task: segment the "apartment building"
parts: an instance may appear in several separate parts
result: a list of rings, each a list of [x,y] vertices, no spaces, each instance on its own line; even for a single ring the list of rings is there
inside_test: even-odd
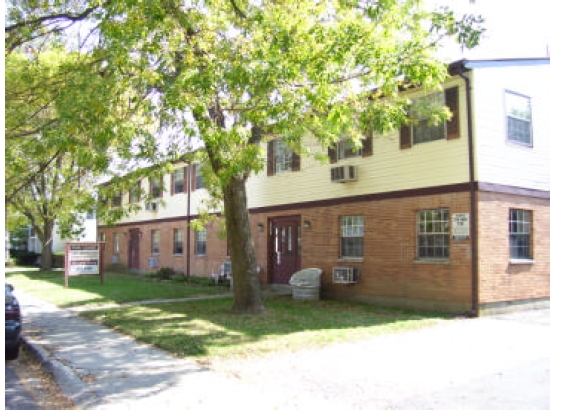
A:
[[[305,145],[316,152],[328,153],[328,164],[311,157],[295,155],[278,139],[266,142],[267,169],[248,181],[248,204],[261,284],[286,284],[296,270],[313,267],[323,269],[320,297],[376,303],[381,305],[479,315],[490,311],[548,305],[550,295],[549,58],[527,58],[502,60],[463,60],[451,63],[444,89],[427,94],[423,89],[407,91],[413,103],[428,101],[446,105],[454,115],[448,122],[433,127],[418,114],[415,123],[384,135],[373,133],[357,151],[340,139],[334,149],[324,150],[308,136]],[[99,226],[99,237],[107,242],[106,264],[123,264],[133,270],[148,272],[168,266],[188,275],[208,276],[229,258],[227,242],[219,236],[219,225],[213,224],[198,232],[188,227],[189,221],[197,217],[207,196],[197,166],[180,163],[161,185],[143,178],[138,186],[146,188],[158,200],[111,227]],[[116,204],[137,204],[134,192],[117,196]]]

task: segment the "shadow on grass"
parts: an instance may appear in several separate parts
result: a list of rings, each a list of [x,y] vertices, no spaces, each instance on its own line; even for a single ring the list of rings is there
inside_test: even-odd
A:
[[[367,338],[383,334],[415,329],[431,325],[444,318],[444,315],[422,313],[380,308],[375,306],[327,300],[309,301],[300,301],[287,297],[265,299],[266,314],[230,314],[232,299],[214,299],[124,308],[118,308],[80,313],[85,317],[132,336],[137,339],[180,356],[201,357],[225,357],[259,355],[265,353],[322,346],[334,342]]]

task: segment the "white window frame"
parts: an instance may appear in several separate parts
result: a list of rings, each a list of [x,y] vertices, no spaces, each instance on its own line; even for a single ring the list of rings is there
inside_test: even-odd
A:
[[[416,224],[417,222],[417,260],[449,260],[450,256],[450,233],[451,233],[449,208],[440,208],[437,209],[418,210]]]
[[[195,233],[195,255],[200,256],[204,256],[206,255],[207,243],[207,233],[205,229],[203,230],[197,230]]]
[[[279,174],[277,173],[292,171],[293,167],[293,152],[282,139],[275,139],[273,142],[273,166],[274,174]]]
[[[532,107],[531,98],[525,95],[514,92],[513,91],[505,90],[504,101],[505,99],[506,129],[506,135],[507,139],[510,143],[514,143],[526,146],[533,146],[532,123]],[[524,139],[521,135],[521,127],[526,126],[523,133],[524,135]]]
[[[361,259],[364,255],[364,216],[360,215],[349,215],[340,217],[340,255],[341,259],[354,258]]]
[[[182,167],[177,169],[174,171],[173,180],[174,182],[173,187],[173,194],[180,194],[185,192],[185,169],[186,168]]]
[[[350,159],[348,158],[361,157],[362,155],[362,147],[354,148],[352,143],[348,138],[344,138],[339,141],[338,142],[336,147],[337,151],[337,160]]]
[[[509,256],[511,260],[518,261],[533,261],[532,246],[532,211],[523,209],[515,209],[509,209]]]

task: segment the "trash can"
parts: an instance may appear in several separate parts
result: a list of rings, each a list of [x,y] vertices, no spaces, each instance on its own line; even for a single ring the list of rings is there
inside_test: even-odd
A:
[[[294,299],[311,300],[320,299],[320,279],[322,272],[322,270],[318,268],[310,268],[301,270],[293,274],[290,279],[289,283],[292,289],[292,295]]]

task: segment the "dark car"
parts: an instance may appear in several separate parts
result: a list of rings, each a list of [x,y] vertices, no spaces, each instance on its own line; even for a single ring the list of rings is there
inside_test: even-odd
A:
[[[19,303],[13,293],[14,289],[12,285],[5,283],[5,359],[8,360],[18,359],[21,341],[21,315]]]

